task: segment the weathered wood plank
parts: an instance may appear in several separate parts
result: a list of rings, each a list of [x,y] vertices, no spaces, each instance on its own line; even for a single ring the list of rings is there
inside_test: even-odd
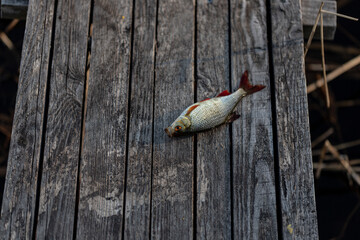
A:
[[[302,22],[303,26],[304,38],[308,38],[311,32],[317,16],[321,3],[321,2],[325,2],[324,3],[323,9],[329,11],[333,12],[337,12],[337,5],[336,1],[330,0],[301,0],[301,4]],[[334,39],[336,29],[337,19],[335,15],[328,14],[324,14],[323,17],[324,35],[324,39],[330,40]],[[320,39],[320,21],[314,36],[315,39]]]
[[[132,59],[131,97],[129,127],[129,145],[126,195],[125,218],[125,233],[124,237],[127,239],[145,239],[149,238],[150,224],[151,194],[151,187],[152,147],[153,127],[152,123],[153,119],[153,95],[154,79],[155,35],[156,13],[156,0],[137,0],[135,5],[133,50]]]
[[[233,91],[237,89],[242,75],[245,70],[249,70],[249,79],[252,84],[263,84],[267,88],[243,99],[239,105],[240,119],[234,122],[232,126],[233,134],[233,199],[234,227],[234,239],[278,239],[276,205],[273,139],[271,108],[271,102],[269,64],[269,57],[267,33],[266,2],[261,0],[246,1],[236,0],[231,0],[231,40],[232,72],[232,83]]]
[[[275,93],[279,165],[282,220],[282,233],[284,239],[318,239],[313,175],[310,134],[308,118],[308,109],[304,69],[303,44],[303,40],[299,1],[297,0],[271,0],[272,39]]]
[[[35,210],[41,146],[42,142],[44,114],[50,52],[54,9],[54,1],[44,0],[30,0],[28,19],[25,32],[18,90],[16,102],[16,109],[14,120],[5,188],[3,197],[2,210],[0,221],[0,235],[5,239],[31,239],[33,236],[33,230],[35,218],[34,214]]]
[[[209,132],[199,133],[197,139],[197,191],[196,195],[197,205],[196,227],[198,239],[231,239],[231,221],[230,150],[230,133],[228,125],[224,125]],[[198,101],[215,95],[226,89],[230,90],[229,55],[228,2],[221,0],[207,1],[209,0],[197,0],[197,37],[196,41],[197,47],[197,95]]]
[[[193,137],[179,138],[170,138],[164,133],[164,128],[171,124],[186,107],[193,103],[194,97],[192,61],[193,57],[194,21],[194,12],[192,0],[180,1],[174,1],[160,0],[158,12],[157,41],[155,88],[154,133],[152,208],[151,235],[153,239],[192,239],[193,231],[193,218],[192,214],[193,200],[193,158],[194,152]]]
[[[50,91],[48,117],[46,131],[40,198],[39,211],[36,237],[40,239],[73,239],[73,232],[75,211],[77,178],[80,147],[83,98],[86,65],[90,7],[90,1],[84,0],[75,0],[65,1],[59,0],[57,8],[54,45],[54,50],[50,82]]]
[[[121,237],[123,221],[123,207],[125,172],[128,95],[132,14],[132,0],[95,0],[93,8],[93,29],[90,66],[90,75],[88,83],[87,105],[85,121],[85,132],[80,174],[80,197],[78,218],[77,239],[117,239]]]
[[[0,8],[1,9],[0,16],[2,18],[14,18],[25,19],[27,11],[28,5],[28,0],[2,0]],[[316,17],[321,1],[322,0],[301,0],[302,15],[303,23],[304,37],[307,38],[310,33]],[[336,16],[332,15],[326,14],[324,16],[324,38],[331,41],[334,37],[336,29]],[[336,1],[330,0],[324,0],[325,2],[324,9],[330,11],[336,12],[337,8]],[[319,30],[316,30],[315,38],[319,39],[320,35]]]
[[[29,0],[1,0],[0,3],[0,18],[8,18],[13,19],[11,18],[25,19],[26,17],[27,12],[28,8]]]

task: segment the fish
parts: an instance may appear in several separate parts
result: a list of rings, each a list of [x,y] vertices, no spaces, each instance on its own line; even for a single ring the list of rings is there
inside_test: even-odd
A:
[[[207,98],[201,101],[195,103],[186,108],[174,122],[169,127],[165,128],[166,134],[170,137],[175,137],[200,132],[211,129],[226,123],[231,123],[240,117],[240,115],[233,111],[237,105],[241,100],[244,97],[259,91],[266,87],[263,85],[250,85],[248,77],[248,71],[245,71],[241,77],[239,89],[232,93],[226,90],[222,92],[213,98]]]

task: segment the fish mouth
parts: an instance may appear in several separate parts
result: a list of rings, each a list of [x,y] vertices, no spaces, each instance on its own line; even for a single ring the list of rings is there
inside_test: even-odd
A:
[[[164,129],[168,136],[171,137],[173,136],[171,132],[171,129],[169,130],[170,127]]]

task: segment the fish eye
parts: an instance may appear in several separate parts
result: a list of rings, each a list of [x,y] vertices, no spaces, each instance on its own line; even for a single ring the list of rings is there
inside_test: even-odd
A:
[[[175,131],[178,131],[182,129],[182,127],[180,126],[176,126],[175,129]]]

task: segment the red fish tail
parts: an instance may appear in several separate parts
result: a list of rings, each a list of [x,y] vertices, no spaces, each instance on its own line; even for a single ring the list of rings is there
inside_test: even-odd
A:
[[[240,88],[245,89],[243,90],[247,92],[247,95],[249,95],[253,93],[257,92],[261,90],[266,87],[263,85],[251,85],[249,82],[248,75],[248,71],[245,71],[242,76],[241,79],[240,84]]]

